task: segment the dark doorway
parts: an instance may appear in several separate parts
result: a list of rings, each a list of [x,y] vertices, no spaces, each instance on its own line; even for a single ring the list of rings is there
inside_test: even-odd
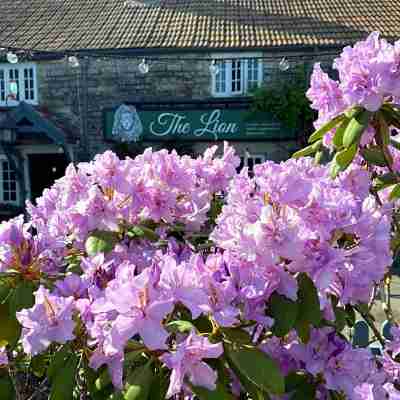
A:
[[[64,154],[28,154],[29,167],[29,171],[31,194],[31,199],[34,200],[42,194],[44,189],[52,186],[55,180],[63,176],[65,172],[68,162]]]

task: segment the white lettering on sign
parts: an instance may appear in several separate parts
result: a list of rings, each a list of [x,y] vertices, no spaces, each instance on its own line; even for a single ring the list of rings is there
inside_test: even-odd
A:
[[[221,110],[214,110],[214,111],[202,114],[199,120],[201,127],[192,131],[191,123],[187,121],[186,116],[175,113],[161,113],[158,117],[156,121],[151,122],[149,127],[151,134],[160,137],[170,135],[187,135],[192,132],[197,138],[207,134],[212,134],[216,139],[220,134],[227,135],[232,135],[238,133],[239,128],[237,123],[230,122],[226,122],[222,120]]]

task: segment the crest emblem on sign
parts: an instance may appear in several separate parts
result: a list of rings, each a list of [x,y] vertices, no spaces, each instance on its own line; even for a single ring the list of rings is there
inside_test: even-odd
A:
[[[139,141],[142,135],[143,131],[143,126],[141,122],[140,118],[135,107],[131,105],[122,104],[116,111],[114,116],[114,120],[112,132],[112,136],[117,139],[123,142],[135,142]]]

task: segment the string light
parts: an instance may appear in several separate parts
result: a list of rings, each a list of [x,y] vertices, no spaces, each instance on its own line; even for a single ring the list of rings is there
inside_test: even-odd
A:
[[[11,80],[9,84],[9,90],[10,94],[13,98],[17,98],[16,97],[18,93],[18,84],[16,80]]]
[[[80,66],[79,59],[75,56],[69,56],[68,59],[68,63],[71,68],[78,68]]]
[[[283,57],[279,63],[278,66],[279,70],[284,71],[285,71],[289,70],[290,66],[290,64],[286,57]]]
[[[144,57],[142,61],[139,65],[138,68],[141,74],[145,75],[146,74],[149,72],[149,65],[147,63],[145,58]]]
[[[215,76],[219,73],[219,67],[214,59],[211,63],[209,68],[212,75]]]
[[[12,64],[14,64],[18,63],[19,59],[18,61],[18,56],[14,53],[10,51],[9,51],[6,56],[8,62]]]

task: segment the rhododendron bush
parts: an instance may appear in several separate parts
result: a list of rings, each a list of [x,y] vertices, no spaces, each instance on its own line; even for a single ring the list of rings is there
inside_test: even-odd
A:
[[[309,146],[295,154],[294,158],[282,163],[267,162],[256,167],[251,177],[246,169],[237,174],[239,160],[227,144],[219,157],[215,146],[196,159],[163,150],[154,153],[150,148],[137,158],[120,160],[110,151],[96,157],[92,162],[69,166],[64,177],[28,207],[29,221],[19,217],[0,225],[0,399],[16,398],[20,373],[36,374],[41,385],[49,387],[51,400],[90,399],[198,399],[202,400],[261,399],[318,399],[345,400],[400,399],[400,333],[388,307],[386,311],[393,324],[390,343],[380,335],[370,309],[378,283],[389,280],[388,270],[400,244],[397,200],[400,196],[400,150],[396,135],[400,125],[400,42],[393,45],[372,34],[364,41],[345,49],[333,65],[339,71],[339,81],[333,81],[316,64],[308,96],[319,115]],[[344,333],[353,324],[358,313],[371,327],[384,349],[379,357],[366,348],[354,348]],[[331,156],[332,162],[319,164],[324,152]]]

